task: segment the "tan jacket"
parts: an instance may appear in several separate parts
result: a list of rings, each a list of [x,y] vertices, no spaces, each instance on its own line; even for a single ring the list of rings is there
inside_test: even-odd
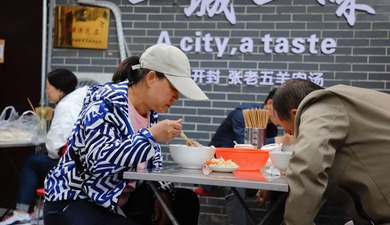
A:
[[[287,225],[312,225],[315,217],[320,209],[322,200],[325,198],[332,203],[341,208],[353,218],[355,225],[364,224],[371,224],[366,220],[371,220],[377,225],[390,225],[390,95],[370,90],[341,85],[337,85],[333,87],[311,93],[301,102],[296,116],[295,127],[295,135],[296,139],[294,155],[290,161],[287,176],[290,189],[290,193],[286,203],[285,220]]]

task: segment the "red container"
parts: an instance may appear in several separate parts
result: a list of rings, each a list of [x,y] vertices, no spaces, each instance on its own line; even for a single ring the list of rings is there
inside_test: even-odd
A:
[[[228,160],[230,159],[238,165],[240,167],[236,170],[247,171],[258,171],[264,167],[268,159],[269,155],[269,151],[267,150],[252,149],[242,148],[216,148],[216,152],[215,153],[217,157],[218,158],[223,157],[223,159]]]

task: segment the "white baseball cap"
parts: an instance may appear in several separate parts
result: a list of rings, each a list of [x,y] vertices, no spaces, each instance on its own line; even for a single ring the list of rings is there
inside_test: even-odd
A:
[[[140,68],[148,69],[153,70],[157,72],[163,73],[173,86],[182,94],[186,97],[195,100],[207,100],[209,99],[203,92],[196,83],[192,80],[189,61],[186,55],[178,48],[171,45],[165,44],[157,44],[150,47],[141,55],[140,60]]]

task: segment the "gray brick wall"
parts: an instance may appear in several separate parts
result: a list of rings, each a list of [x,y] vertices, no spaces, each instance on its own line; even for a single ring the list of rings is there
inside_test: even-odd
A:
[[[173,45],[178,46],[183,37],[196,38],[199,31],[204,35],[209,33],[211,37],[229,38],[228,46],[221,57],[217,56],[216,44],[211,44],[212,52],[206,52],[203,45],[200,52],[191,51],[187,52],[193,70],[220,70],[220,84],[209,84],[197,81],[199,85],[210,98],[210,102],[196,102],[183,98],[166,113],[162,114],[162,118],[184,118],[184,129],[189,137],[197,139],[203,144],[207,144],[223,118],[237,105],[244,103],[262,102],[269,91],[278,85],[228,85],[228,70],[255,71],[270,71],[292,73],[300,72],[304,73],[317,72],[323,73],[323,86],[326,87],[337,84],[343,84],[368,88],[390,93],[390,65],[389,61],[390,41],[390,4],[389,0],[359,1],[360,4],[365,4],[375,10],[375,16],[362,11],[356,11],[354,26],[349,25],[346,18],[336,16],[336,10],[340,9],[339,5],[326,0],[325,5],[321,5],[315,0],[294,0],[290,1],[274,0],[264,6],[258,6],[251,0],[234,1],[236,24],[229,23],[223,13],[210,17],[206,15],[201,17],[197,16],[193,13],[190,17],[184,16],[184,10],[193,1],[179,0],[173,5],[172,1],[156,0],[147,0],[134,5],[125,0],[111,0],[120,7],[125,37],[131,55],[139,55],[148,47],[156,43],[162,29],[167,31]],[[115,21],[111,12],[109,39],[109,46],[107,50],[97,50],[54,48],[50,61],[53,68],[65,67],[78,72],[94,72],[98,77],[100,73],[112,73],[120,60]],[[295,38],[306,39],[315,34],[320,42],[326,38],[333,38],[337,44],[336,51],[332,54],[310,54],[307,43],[305,52],[300,54],[289,53],[283,54],[272,53],[266,55],[261,38],[267,34],[274,38],[284,38],[290,41]],[[202,199],[202,212],[209,212],[201,216],[223,215],[224,211],[216,199]],[[254,48],[252,53],[241,53],[237,51],[233,56],[229,54],[232,49],[240,46],[240,40],[245,37],[251,38]],[[162,144],[166,161],[170,160],[166,142]],[[56,0],[56,4],[74,4],[74,0]],[[172,142],[183,142],[179,138]],[[321,44],[316,43],[316,51]]]
[[[226,202],[224,198],[218,197],[200,197],[201,209],[199,220],[199,225],[223,225],[228,224],[227,220],[226,209]],[[315,220],[317,225],[342,225],[346,223],[349,219],[341,212],[337,209],[333,207],[329,206],[325,204],[319,213]],[[256,201],[252,198],[247,198],[246,203],[250,209],[250,210],[256,221],[260,221],[264,216],[269,208],[268,204],[260,207]],[[247,217],[247,224],[250,225],[251,223]]]

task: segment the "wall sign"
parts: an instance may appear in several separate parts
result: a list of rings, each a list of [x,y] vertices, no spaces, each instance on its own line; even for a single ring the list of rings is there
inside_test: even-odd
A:
[[[4,54],[5,40],[1,39],[0,40],[0,63],[4,63]]]
[[[233,0],[191,0],[189,6],[184,9],[184,14],[188,17],[194,14],[199,17],[203,17],[207,15],[208,17],[212,17],[220,14],[224,14],[227,21],[232,24],[236,24],[236,19]],[[338,8],[336,12],[337,17],[344,17],[347,21],[350,26],[354,26],[356,19],[356,11],[362,11],[372,15],[376,15],[376,11],[371,7],[365,4],[358,4],[355,0],[316,0],[321,6],[325,5],[327,1],[332,4],[337,4]],[[259,6],[267,4],[277,0],[253,0],[253,3]],[[147,0],[127,0],[132,4],[137,4]]]
[[[96,49],[107,49],[108,42],[109,20],[109,16],[110,14],[109,9],[96,7],[74,6],[68,6],[57,6],[56,10],[54,42],[54,46],[59,47],[89,48]]]
[[[336,39],[330,38],[325,38],[321,40],[314,34],[312,34],[308,37],[293,38],[290,42],[287,38],[279,37],[273,37],[269,34],[266,34],[262,37],[257,38],[245,37],[240,39],[238,43],[230,43],[231,39],[227,37],[214,37],[209,33],[203,34],[202,31],[195,31],[195,38],[187,36],[180,39],[179,46],[182,51],[187,52],[193,51],[196,52],[213,52],[212,44],[216,46],[217,57],[219,58],[223,57],[230,44],[238,45],[238,47],[232,47],[228,53],[231,57],[237,53],[253,53],[253,52],[257,45],[262,45],[262,51],[266,54],[273,54],[271,53],[284,54],[291,53],[298,54],[309,53],[313,55],[322,54],[328,55],[335,53],[337,45]],[[158,44],[173,44],[171,40],[169,32],[165,30],[162,30],[157,41]]]

